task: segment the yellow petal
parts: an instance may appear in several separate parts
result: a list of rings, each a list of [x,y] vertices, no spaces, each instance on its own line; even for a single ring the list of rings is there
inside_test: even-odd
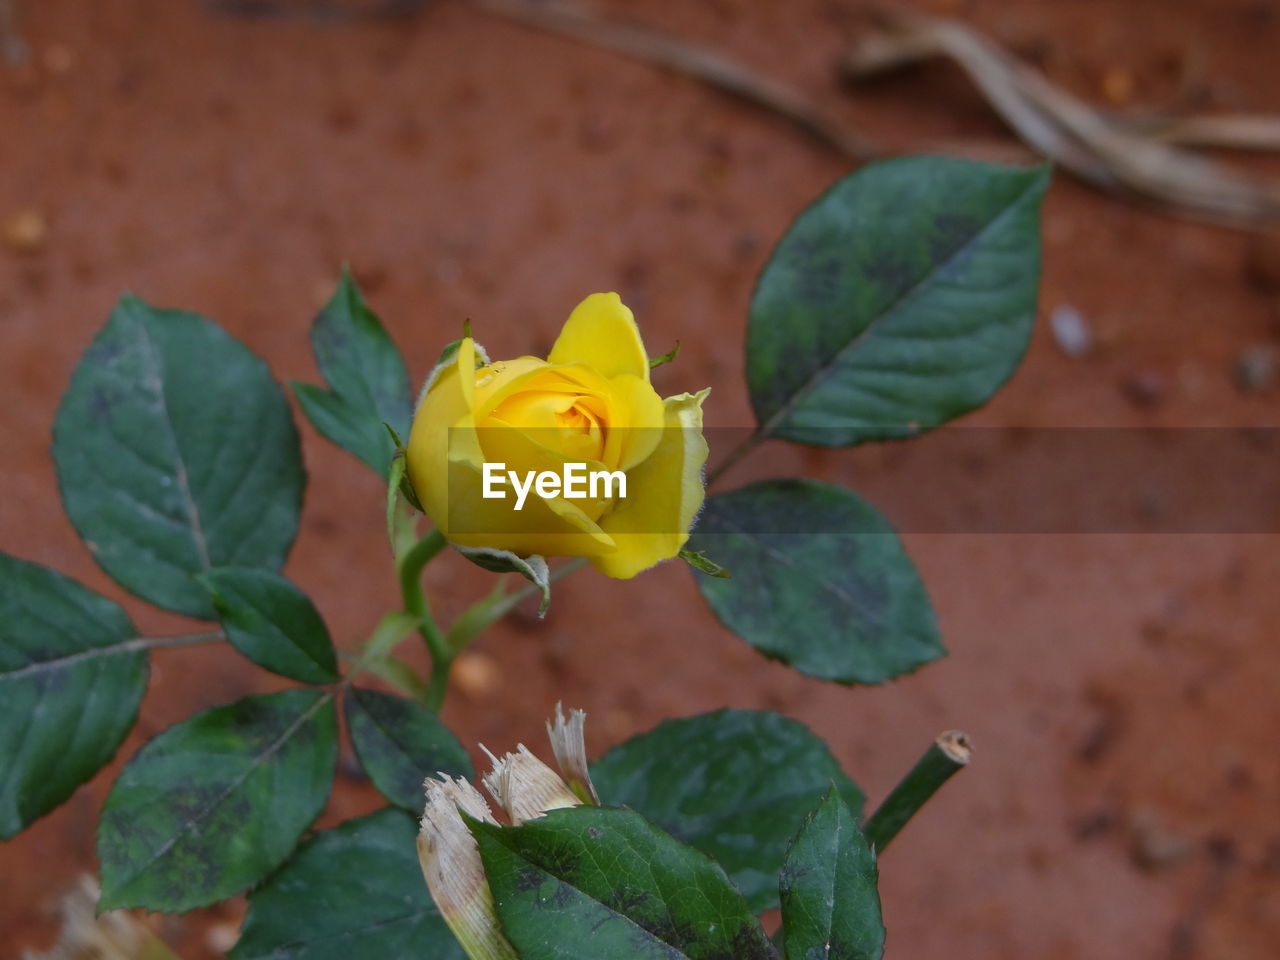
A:
[[[609,381],[605,422],[607,427],[605,445],[601,460],[611,468],[627,471],[648,458],[658,446],[664,430],[666,416],[664,403],[646,379],[627,374],[618,376]]]
[[[406,467],[411,482],[427,515],[443,532],[448,512],[449,463],[451,458],[467,460],[479,466],[481,459],[479,443],[474,434],[475,347],[472,338],[466,338],[460,344],[452,365],[438,373],[435,381],[422,399],[414,417],[406,453]]]
[[[648,358],[631,310],[624,305],[617,293],[595,293],[580,303],[570,315],[548,357],[552,364],[582,363],[607,377],[630,374],[649,380]]]
[[[555,444],[561,439],[559,430],[550,429],[519,430],[491,418],[477,431],[488,463],[505,465],[506,470],[515,471],[523,478],[531,473],[551,472],[563,477],[566,463],[583,463],[588,473],[604,470],[604,465],[594,458],[599,450],[573,450],[563,443],[558,450]],[[610,501],[573,498],[570,504],[580,510],[592,521],[597,520]],[[533,500],[538,498],[536,491],[530,489],[522,513],[528,510]],[[508,496],[512,495],[511,486],[509,482],[500,489]]]
[[[475,408],[478,418],[482,418],[489,411],[515,390],[519,388],[526,378],[548,367],[547,361],[532,357],[521,357],[508,361],[496,361],[476,371]]]
[[[476,395],[476,415],[481,420],[523,393],[534,391],[589,397],[605,396],[609,389],[609,381],[598,372],[582,364],[553,364],[534,358],[522,357],[515,360],[499,362],[480,370]],[[487,376],[491,370],[497,374],[491,381]]]
[[[483,498],[483,477],[480,469],[469,463],[456,461],[449,464],[447,514],[442,520],[432,517],[451,542],[461,546],[507,550],[523,556],[588,556],[613,551],[615,542],[582,510],[570,502],[555,498],[544,500],[531,490],[519,511],[515,510],[515,497]],[[509,484],[504,492],[511,493]]]
[[[616,551],[591,557],[593,565],[605,575],[619,579],[627,579],[661,561],[675,557],[688,538],[688,531],[705,497],[702,470],[708,455],[708,447],[702,435],[702,403],[709,391],[705,390],[695,395],[686,394],[669,398],[664,402],[665,428],[654,452],[641,464],[627,473],[627,496],[600,523],[601,529],[614,539]]]

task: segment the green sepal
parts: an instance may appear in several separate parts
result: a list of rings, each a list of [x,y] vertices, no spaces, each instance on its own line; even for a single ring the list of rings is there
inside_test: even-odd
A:
[[[679,355],[681,347],[680,341],[677,340],[671,350],[658,356],[649,358],[649,367],[651,370],[671,362],[675,360]]]
[[[721,579],[731,579],[732,575],[729,570],[711,560],[701,552],[682,548],[677,555],[693,568],[707,575]]]
[[[472,562],[486,570],[497,573],[518,573],[541,590],[542,597],[538,611],[539,618],[545,617],[551,598],[550,572],[546,559],[537,554],[526,557],[522,557],[510,551],[487,548],[462,547],[455,544],[455,549]]]

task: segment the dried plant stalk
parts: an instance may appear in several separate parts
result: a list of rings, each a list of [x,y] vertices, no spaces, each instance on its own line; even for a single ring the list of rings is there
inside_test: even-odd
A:
[[[440,779],[425,780],[426,804],[417,843],[420,863],[429,890],[443,918],[469,957],[479,960],[517,960],[517,955],[500,930],[493,899],[484,874],[475,840],[459,812],[480,820],[495,822],[483,797],[466,781],[441,775]]]
[[[538,29],[577,39],[701,81],[717,89],[783,117],[813,137],[853,159],[863,160],[884,154],[882,149],[826,112],[799,91],[715,51],[646,28],[612,21],[581,5],[565,0],[469,0],[470,5]]]
[[[956,21],[896,11],[879,15],[880,31],[856,45],[842,63],[843,72],[852,79],[864,79],[929,57],[946,56],[956,61],[969,75],[992,106],[1029,145],[1083,179],[1108,191],[1122,194],[1173,213],[1227,225],[1249,227],[1280,218],[1280,183],[1256,177],[1170,145],[1169,137],[1139,132],[1131,121],[1120,120],[1089,105],[1020,62],[977,31]],[[1243,133],[1238,122],[1209,129],[1219,139]],[[1259,141],[1259,125],[1255,124],[1251,136]]]
[[[127,911],[117,910],[95,914],[101,891],[95,880],[85,874],[62,898],[58,906],[62,922],[58,943],[47,953],[24,952],[23,960],[177,960],[176,955],[154,935],[138,916]]]

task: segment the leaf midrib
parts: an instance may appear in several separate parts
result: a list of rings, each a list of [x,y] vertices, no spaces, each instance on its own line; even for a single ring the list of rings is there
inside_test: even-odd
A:
[[[179,829],[123,880],[113,885],[117,891],[123,892],[159,860],[177,845],[180,839],[205,819],[243,784],[248,778],[281,749],[284,745],[312,716],[333,699],[334,691],[329,689],[301,714],[271,743],[263,750],[254,756],[243,772],[206,805],[186,819]],[[112,906],[128,906],[116,898]]]
[[[802,574],[808,574],[807,570],[799,565],[794,558],[784,552],[778,550],[760,536],[734,523],[723,516],[719,516],[720,522],[737,534],[759,544],[765,554]],[[836,584],[820,574],[816,579],[823,589],[835,596],[851,609],[861,612],[858,602]]]
[[[612,916],[620,919],[652,941],[674,951],[680,960],[689,960],[689,955],[683,947],[669,942],[630,917],[557,874],[543,864],[535,862],[525,854],[508,847],[515,856],[557,882],[567,887],[585,899],[595,904]],[[592,860],[598,870],[603,869],[592,851],[586,849],[583,853]],[[664,899],[663,903],[674,928],[674,921],[670,913],[670,907]],[[651,866],[646,863],[649,868],[650,880],[654,880]]]
[[[153,645],[150,638],[134,637],[116,643],[82,650],[52,659],[33,661],[15,670],[7,672],[0,672],[0,683],[28,676],[61,669],[76,663],[103,657],[120,655],[149,649]]]
[[[1033,177],[1023,189],[1002,209],[928,271],[925,275],[904,291],[845,344],[833,353],[828,360],[815,370],[806,380],[757,430],[760,437],[771,437],[777,428],[806,396],[820,385],[834,368],[839,365],[847,353],[855,348],[886,320],[918,293],[942,270],[949,266],[1011,211],[1018,207],[1037,184],[1037,179]]]
[[[160,414],[175,456],[177,484],[184,509],[188,516],[192,538],[203,570],[211,569],[208,547],[202,526],[198,508],[190,488],[188,471],[174,424],[168,410],[166,386],[153,341],[145,319],[135,318],[135,324],[139,331],[144,353],[144,361],[151,379],[156,383]]]

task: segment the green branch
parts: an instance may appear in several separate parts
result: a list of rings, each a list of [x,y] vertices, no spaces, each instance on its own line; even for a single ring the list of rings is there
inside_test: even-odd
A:
[[[432,671],[425,696],[426,705],[438,712],[443,702],[454,655],[431,613],[421,582],[422,573],[427,563],[443,550],[447,542],[443,534],[433,528],[398,560],[398,572],[404,612],[415,618],[418,631],[424,640],[432,660]]]
[[[447,635],[447,645],[454,657],[484,630],[514,610],[525,601],[541,594],[541,588],[532,584],[526,584],[510,594],[503,593],[501,584],[488,596],[469,607],[450,625]],[[589,560],[583,557],[576,557],[551,570],[549,576],[549,582],[554,583],[585,566]]]
[[[902,828],[949,778],[969,763],[972,755],[972,746],[967,734],[957,731],[949,731],[941,734],[865,823],[863,829],[866,839],[879,855]]]
[[[714,468],[708,471],[705,486],[710,487],[722,476],[742,459],[756,449],[769,436],[762,428],[758,428],[749,435],[726,455],[724,459]]]

